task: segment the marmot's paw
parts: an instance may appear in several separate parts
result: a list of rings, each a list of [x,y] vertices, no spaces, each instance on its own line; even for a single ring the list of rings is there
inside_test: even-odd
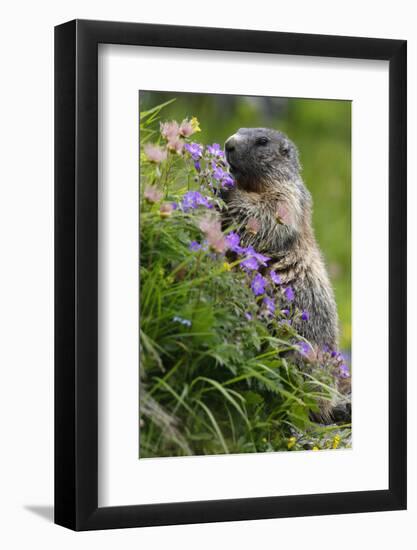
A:
[[[351,423],[351,403],[350,399],[339,404],[333,409],[332,414],[333,420],[338,424],[346,424]]]

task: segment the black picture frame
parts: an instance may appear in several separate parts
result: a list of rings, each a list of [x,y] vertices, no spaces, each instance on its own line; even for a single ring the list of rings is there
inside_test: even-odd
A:
[[[318,515],[406,509],[406,40],[395,40],[209,28],[186,27],[98,21],[75,20],[55,27],[55,523],[76,530],[85,530]],[[111,507],[98,507],[98,313],[98,44],[118,44],[347,58],[389,61],[389,441],[389,489],[327,494],[317,494]]]

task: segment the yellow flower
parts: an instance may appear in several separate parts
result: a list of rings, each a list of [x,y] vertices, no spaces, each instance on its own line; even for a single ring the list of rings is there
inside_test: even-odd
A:
[[[341,439],[342,438],[338,435],[335,435],[332,446],[333,449],[337,449],[340,443]]]
[[[224,271],[231,271],[232,268],[230,264],[231,263],[225,262],[224,261],[223,266]]]
[[[198,119],[194,116],[193,116],[190,121],[193,131],[193,133],[198,132],[202,131],[201,130],[200,128]]]
[[[296,437],[290,437],[288,440],[287,446],[289,450],[293,448],[296,442]]]
[[[311,449],[314,451],[319,451],[320,450],[318,446],[315,446]]]

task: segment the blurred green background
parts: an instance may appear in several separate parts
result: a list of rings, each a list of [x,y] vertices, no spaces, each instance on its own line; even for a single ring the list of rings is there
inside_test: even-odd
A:
[[[166,92],[140,91],[140,112],[172,99],[177,98],[161,112],[161,120],[181,120],[197,116],[202,132],[195,135],[195,140],[204,144],[216,142],[221,144],[241,127],[270,127],[283,131],[298,147],[303,168],[303,178],[314,199],[313,221],[317,239],[324,255],[335,291],[341,327],[340,348],[349,353],[351,345],[351,102],[347,101],[197,94]]]

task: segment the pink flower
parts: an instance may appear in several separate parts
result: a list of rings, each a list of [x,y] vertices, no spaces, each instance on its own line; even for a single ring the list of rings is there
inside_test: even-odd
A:
[[[276,213],[276,218],[278,223],[284,225],[290,225],[291,223],[291,217],[290,212],[287,206],[283,203],[281,203],[278,207]]]
[[[170,217],[174,209],[173,205],[170,203],[163,203],[160,208],[160,216],[161,218],[165,218]]]
[[[207,240],[208,244],[212,247],[214,251],[220,253],[224,253],[226,250],[227,246],[226,241],[224,236],[221,232],[219,233],[215,233],[207,234]]]
[[[215,217],[208,215],[201,219],[199,223],[199,227],[203,233],[207,234],[211,232],[221,232],[221,225],[219,221]]]
[[[213,248],[215,252],[222,253],[227,249],[227,242],[225,237],[221,230],[221,225],[219,221],[215,218],[210,216],[206,216],[200,220],[199,227],[206,237],[208,244]]]
[[[178,137],[179,133],[179,126],[177,122],[175,121],[172,121],[168,122],[160,123],[160,132],[163,138],[164,138],[168,141],[173,141]]]
[[[159,202],[162,199],[163,195],[162,191],[161,191],[155,186],[149,186],[145,188],[144,193],[144,197],[148,202],[153,203]]]
[[[144,152],[149,161],[157,163],[159,163],[167,159],[167,151],[159,146],[154,144],[145,144],[144,147]]]
[[[247,224],[246,223],[246,228],[248,232],[253,234],[257,234],[260,229],[260,225],[259,221],[255,218],[251,217],[250,219],[249,217]]]
[[[168,141],[167,145],[169,149],[179,154],[181,154],[184,147],[184,142],[181,138],[177,137],[173,139]]]
[[[185,137],[189,137],[190,136],[194,133],[194,129],[192,124],[191,123],[188,119],[184,119],[181,124],[179,128],[179,132],[181,136]]]

